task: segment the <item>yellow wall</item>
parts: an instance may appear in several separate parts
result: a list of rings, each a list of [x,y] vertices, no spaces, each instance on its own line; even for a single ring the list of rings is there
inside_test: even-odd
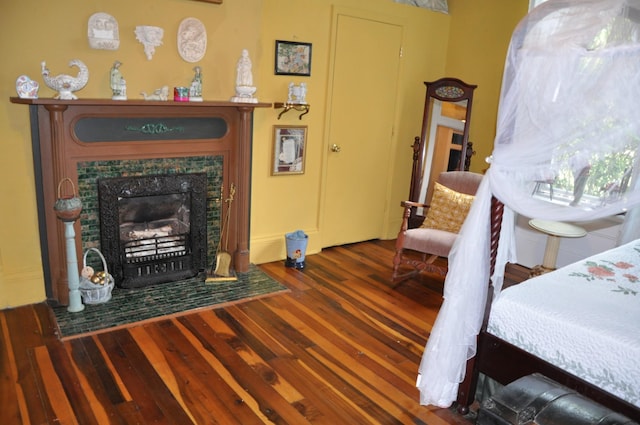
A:
[[[479,85],[474,92],[472,115],[469,140],[473,142],[476,153],[471,162],[471,171],[482,172],[489,166],[484,160],[492,153],[503,67],[511,35],[516,25],[527,14],[528,4],[527,0],[485,0],[479,1],[449,0],[449,8],[452,20],[446,69],[447,75],[456,76],[467,83]]]
[[[4,60],[0,72],[0,133],[3,152],[0,158],[0,196],[4,202],[0,214],[0,308],[42,301],[45,297],[42,281],[28,115],[28,107],[8,103],[9,96],[15,96],[15,79],[23,73],[40,82],[40,62],[44,60],[53,74],[77,72],[67,66],[69,60],[80,58],[90,69],[89,84],[77,94],[85,98],[110,98],[108,73],[113,62],[120,59],[130,98],[139,98],[140,91],[150,91],[163,85],[176,86],[190,83],[193,65],[182,60],[176,50],[176,30],[181,20],[191,16],[199,18],[208,30],[207,56],[198,64],[203,67],[205,100],[227,100],[234,94],[235,64],[242,49],[248,49],[252,59],[258,100],[266,102],[285,101],[288,83],[305,81],[309,87],[307,100],[313,107],[301,123],[292,112],[277,120],[278,110],[258,108],[254,117],[254,131],[251,226],[251,261],[258,263],[285,258],[283,233],[300,228],[310,235],[308,253],[320,251],[322,157],[326,151],[323,133],[333,5],[374,13],[405,25],[405,40],[397,118],[396,147],[390,205],[397,205],[408,193],[411,160],[410,143],[420,130],[424,91],[423,81],[439,78],[448,73],[480,85],[474,110],[484,103],[483,118],[474,115],[471,138],[486,151],[491,151],[498,93],[505,47],[517,16],[525,13],[527,0],[489,0],[497,7],[475,6],[475,2],[452,0],[452,13],[448,15],[382,0],[226,0],[220,5],[188,0],[66,0],[62,1],[23,0],[3,2],[0,17],[0,52]],[[299,176],[269,176],[273,124],[289,125],[302,124],[309,127],[305,174]],[[273,49],[275,39],[313,42],[312,76],[304,79],[273,75]],[[107,12],[119,21],[121,48],[115,51],[89,49],[87,39],[87,20],[94,12]],[[133,33],[136,25],[155,25],[165,29],[164,43],[149,62]],[[394,238],[400,217],[389,215],[385,237]],[[51,97],[55,93],[41,83],[40,97]],[[475,32],[458,29],[465,26],[472,26]],[[482,13],[482,20],[475,21],[475,13]]]
[[[266,54],[260,65],[261,96],[270,101],[284,100],[289,82],[307,82],[309,87],[307,99],[312,111],[300,121],[297,115],[290,112],[277,121],[275,112],[261,115],[255,120],[252,210],[251,219],[251,256],[253,261],[260,262],[271,261],[284,258],[284,233],[302,228],[309,236],[308,253],[318,252],[322,246],[321,222],[322,210],[323,159],[328,152],[328,143],[324,133],[332,28],[332,16],[337,11],[359,12],[392,22],[402,22],[405,26],[403,58],[399,85],[402,89],[398,111],[398,128],[395,141],[402,158],[394,164],[394,174],[391,205],[396,207],[408,193],[411,152],[408,146],[419,129],[424,99],[422,80],[443,75],[447,41],[443,34],[448,34],[450,16],[383,0],[342,0],[334,2],[320,1],[271,0],[264,3],[263,26],[261,34],[261,48]],[[308,126],[308,143],[305,172],[303,176],[269,176],[269,156],[271,152],[271,129],[274,124]],[[311,76],[307,78],[274,75],[272,53],[275,39],[311,42],[313,46]],[[385,227],[393,230],[381,237],[394,238],[400,225],[401,211],[394,209],[395,214],[388,219],[394,223]],[[354,72],[375,72],[375,70],[354,70]],[[376,89],[372,86],[371,96],[374,100]],[[439,40],[431,45],[424,40]],[[375,107],[375,100],[370,104]]]

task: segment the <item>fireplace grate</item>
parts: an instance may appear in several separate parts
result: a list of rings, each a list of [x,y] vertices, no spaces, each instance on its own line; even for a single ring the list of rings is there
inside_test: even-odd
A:
[[[174,235],[135,240],[123,244],[123,252],[126,263],[138,263],[148,261],[152,261],[190,254],[188,239],[188,234],[182,234],[180,235]]]
[[[142,239],[131,241],[122,244],[123,287],[138,287],[165,281],[167,273],[171,275],[173,279],[190,278],[193,274],[192,270],[193,264],[189,239],[189,234],[183,234]]]

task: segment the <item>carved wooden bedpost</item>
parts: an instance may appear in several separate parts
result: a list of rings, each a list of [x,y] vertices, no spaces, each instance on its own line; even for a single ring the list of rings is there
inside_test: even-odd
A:
[[[467,361],[465,377],[459,386],[457,399],[458,407],[458,412],[463,415],[469,413],[469,407],[474,401],[479,372],[476,363],[476,356]],[[492,196],[491,207],[490,262],[490,267],[489,276],[492,276],[495,270],[496,260],[504,208],[504,204],[496,198]],[[493,287],[490,281],[488,283],[488,291],[482,327],[482,329],[486,329],[488,322],[490,308],[493,296]],[[478,338],[477,344],[479,347],[480,343]]]

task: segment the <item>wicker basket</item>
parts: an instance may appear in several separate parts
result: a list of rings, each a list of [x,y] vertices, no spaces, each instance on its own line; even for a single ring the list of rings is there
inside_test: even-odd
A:
[[[103,264],[104,276],[102,279],[102,283],[95,283],[91,281],[89,277],[81,276],[79,288],[85,304],[98,304],[107,302],[111,299],[111,295],[114,285],[114,280],[111,274],[109,274],[105,258],[99,250],[95,248],[90,248],[85,251],[83,258],[83,270],[87,268],[87,255],[92,251],[98,254]]]

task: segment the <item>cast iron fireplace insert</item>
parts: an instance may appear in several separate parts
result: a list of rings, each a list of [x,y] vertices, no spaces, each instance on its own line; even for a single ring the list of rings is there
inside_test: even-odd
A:
[[[162,283],[173,282],[204,274],[206,267],[206,215],[207,173],[190,173],[135,176],[98,179],[98,191],[101,241],[101,250],[117,286],[124,288],[133,288]]]

